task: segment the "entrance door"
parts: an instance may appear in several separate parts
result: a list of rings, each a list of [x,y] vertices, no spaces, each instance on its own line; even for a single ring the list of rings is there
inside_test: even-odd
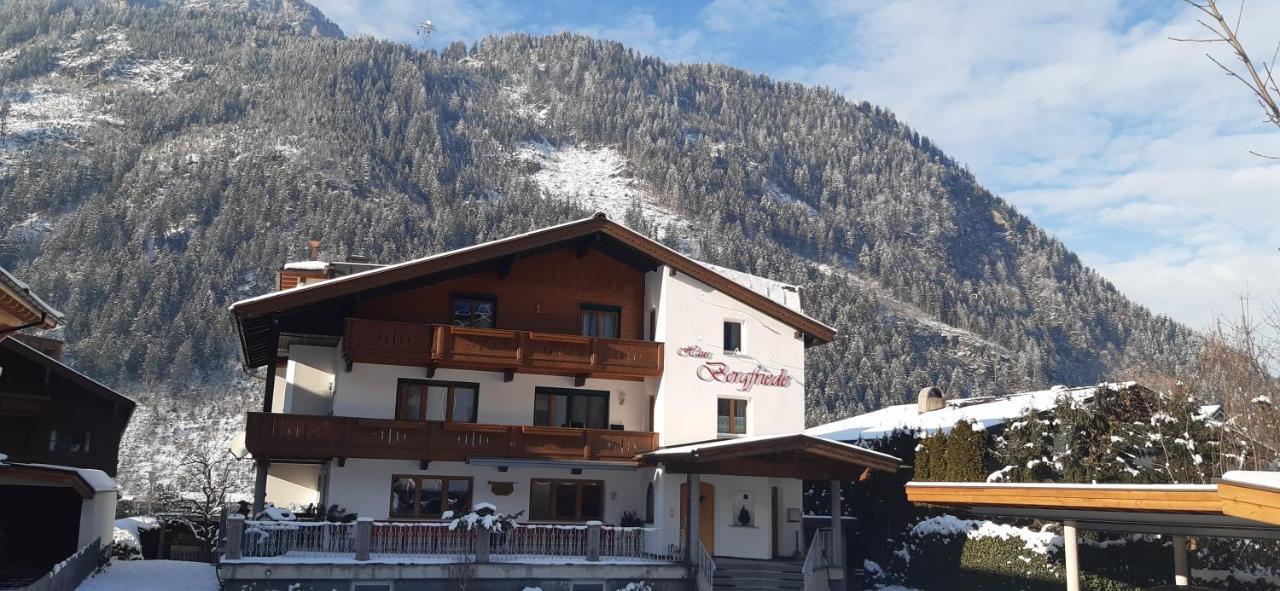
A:
[[[714,485],[706,482],[700,482],[700,495],[699,536],[708,553],[715,556],[715,500]],[[682,483],[680,504],[681,510],[681,531],[688,531],[688,483]]]

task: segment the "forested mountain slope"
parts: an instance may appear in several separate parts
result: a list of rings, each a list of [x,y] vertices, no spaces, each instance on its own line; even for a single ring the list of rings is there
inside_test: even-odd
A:
[[[600,209],[703,260],[805,286],[806,310],[841,330],[837,343],[811,350],[808,362],[809,419],[823,421],[906,399],[924,385],[937,384],[958,395],[1063,383],[1091,384],[1135,363],[1175,369],[1194,353],[1193,333],[1136,305],[888,110],[719,65],[672,65],[611,42],[564,34],[538,38],[516,35],[429,52],[367,38],[347,39],[315,9],[297,0],[84,3],[70,0],[15,0],[0,4],[0,264],[14,269],[70,316],[65,333],[75,366],[136,395],[179,400],[198,414],[212,391],[227,413],[258,387],[240,371],[227,304],[271,289],[280,263],[304,256],[306,239],[320,239],[328,255],[363,254],[388,263],[565,221]]]

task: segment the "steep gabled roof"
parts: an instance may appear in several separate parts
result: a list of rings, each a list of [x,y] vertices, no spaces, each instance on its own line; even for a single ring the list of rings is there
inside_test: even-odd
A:
[[[35,363],[86,391],[101,397],[118,406],[124,407],[127,411],[126,417],[131,414],[136,405],[135,401],[98,382],[20,341],[12,338],[0,341],[0,347],[13,352]]]
[[[246,365],[257,368],[274,360],[277,329],[272,320],[273,316],[373,290],[381,290],[435,276],[445,276],[531,253],[575,245],[579,248],[595,248],[630,263],[652,266],[666,265],[751,306],[805,334],[808,344],[831,342],[835,336],[834,329],[725,276],[665,246],[610,220],[601,212],[591,217],[522,234],[283,291],[275,292],[237,302],[229,308],[237,322]]]

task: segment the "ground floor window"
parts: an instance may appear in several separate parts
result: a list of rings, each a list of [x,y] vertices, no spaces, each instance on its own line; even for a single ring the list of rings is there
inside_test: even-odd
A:
[[[542,426],[605,429],[609,428],[608,418],[609,392],[603,391],[539,387],[535,389],[534,425]]]
[[[529,512],[531,519],[542,521],[582,521],[603,519],[604,497],[604,481],[588,480],[568,480],[532,479],[531,484]]]
[[[472,479],[467,477],[418,476],[398,475],[392,478],[389,515],[393,518],[442,518],[445,511],[452,511],[455,516],[470,510],[472,498]]]

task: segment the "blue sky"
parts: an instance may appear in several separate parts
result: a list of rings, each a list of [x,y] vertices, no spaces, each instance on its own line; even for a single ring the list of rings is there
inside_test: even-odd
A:
[[[436,25],[430,46],[515,31],[541,35],[567,30],[619,41],[639,51],[674,61],[724,63],[780,79],[830,87],[850,98],[883,105],[969,167],[984,185],[1005,198],[1060,239],[1136,301],[1197,327],[1206,327],[1215,313],[1233,311],[1242,292],[1258,298],[1280,298],[1280,163],[1249,155],[1249,149],[1280,155],[1280,130],[1267,126],[1243,86],[1224,77],[1203,55],[1208,49],[1225,62],[1231,58],[1216,46],[1172,42],[1168,36],[1198,36],[1192,9],[1175,0],[1080,0],[1066,3],[935,0],[930,2],[727,0],[652,3],[494,0],[313,0],[350,35],[367,35],[415,43],[415,24],[428,19]],[[1242,36],[1257,58],[1268,57],[1280,39],[1280,1],[1247,4]],[[1238,6],[1234,0],[1220,0],[1230,12]]]

